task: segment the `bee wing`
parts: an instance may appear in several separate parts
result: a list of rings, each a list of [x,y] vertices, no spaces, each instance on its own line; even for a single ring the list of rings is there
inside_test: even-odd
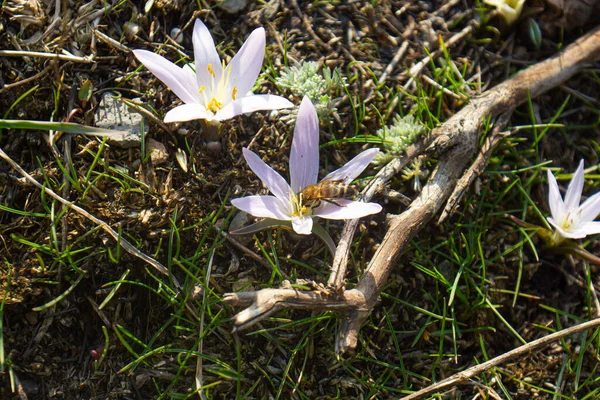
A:
[[[323,181],[340,181],[346,184],[350,183],[360,175],[373,159],[380,149],[374,148],[376,149],[369,149],[362,152],[356,156],[342,167],[332,172],[323,178]]]

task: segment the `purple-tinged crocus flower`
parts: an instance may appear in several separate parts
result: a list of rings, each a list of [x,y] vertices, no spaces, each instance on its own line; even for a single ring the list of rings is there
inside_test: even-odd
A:
[[[165,122],[186,121],[200,119],[211,121],[221,121],[229,119],[240,114],[263,110],[271,110],[292,107],[292,103],[282,97],[273,95],[253,95],[251,90],[258,77],[263,63],[266,41],[264,28],[255,29],[227,66],[220,59],[209,31],[202,21],[198,19],[195,23],[192,39],[195,59],[195,71],[188,65],[180,67],[172,63],[161,56],[145,50],[133,50],[134,55],[157,77],[185,103],[169,111],[165,117]]]
[[[307,235],[313,232],[313,217],[329,219],[353,219],[380,212],[382,208],[379,204],[354,201],[343,198],[336,198],[315,202],[304,202],[302,193],[305,188],[317,183],[319,166],[319,127],[317,114],[313,105],[308,97],[304,97],[298,113],[290,155],[290,184],[278,173],[265,163],[253,152],[244,147],[243,154],[250,167],[273,194],[264,196],[257,195],[232,200],[233,206],[256,217],[262,217],[282,221],[291,221],[292,228],[297,233]],[[322,181],[330,181],[348,184],[358,177],[377,154],[378,149],[369,149],[359,154],[342,167],[324,177]]]
[[[561,197],[558,185],[556,180],[552,173],[548,169],[549,201],[549,205],[552,216],[547,218],[549,223],[556,229],[554,242],[557,244],[566,238],[573,239],[583,238],[588,235],[600,233],[600,222],[594,220],[600,212],[600,193],[595,194],[580,205],[581,197],[584,185],[584,162],[582,159],[567,189],[564,199]]]

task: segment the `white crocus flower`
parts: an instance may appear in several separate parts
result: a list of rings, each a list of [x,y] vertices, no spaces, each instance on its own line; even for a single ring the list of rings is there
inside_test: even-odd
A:
[[[547,218],[549,223],[556,229],[555,234],[555,240],[556,244],[560,243],[564,238],[575,239],[583,238],[588,235],[600,233],[600,222],[594,221],[600,212],[600,193],[595,194],[580,205],[581,196],[584,184],[584,162],[582,159],[568,187],[563,201],[560,194],[558,185],[556,180],[552,173],[548,169],[549,201],[549,205],[552,216]]]
[[[271,110],[292,107],[292,103],[282,97],[273,95],[253,95],[251,90],[262,68],[266,42],[264,28],[255,29],[227,66],[220,59],[209,31],[202,21],[198,20],[194,23],[193,42],[195,61],[195,71],[188,65],[180,67],[154,53],[143,50],[134,50],[133,52],[139,61],[179,97],[185,104],[170,110],[165,117],[165,122],[187,121],[197,119],[203,119],[209,121],[222,121],[240,114],[263,110]]]
[[[290,221],[295,232],[306,235],[313,231],[313,217],[320,217],[328,219],[353,219],[380,212],[382,208],[379,204],[354,201],[343,198],[326,199],[316,202],[307,202],[303,200],[302,190],[317,183],[319,166],[319,127],[317,114],[313,105],[308,97],[304,97],[298,113],[291,150],[289,166],[291,185],[278,173],[265,163],[253,152],[244,147],[243,154],[250,167],[274,195],[244,197],[232,200],[233,206],[256,217],[261,217],[284,221]],[[322,181],[327,181],[348,184],[358,177],[372,160],[379,150],[369,149],[359,154],[342,167],[324,177]]]
[[[501,15],[502,15],[509,25],[512,25],[519,17],[521,13],[525,0],[484,0],[484,4],[485,3],[496,8]]]

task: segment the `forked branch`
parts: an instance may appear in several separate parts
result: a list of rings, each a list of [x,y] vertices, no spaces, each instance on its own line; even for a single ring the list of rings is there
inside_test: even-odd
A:
[[[600,57],[600,27],[588,33],[566,48],[564,52],[520,72],[512,78],[485,92],[440,126],[432,131],[426,141],[410,148],[406,155],[393,161],[381,171],[363,193],[363,199],[368,200],[378,191],[413,158],[422,152],[440,154],[438,165],[419,195],[405,211],[393,219],[381,244],[355,289],[343,292],[343,283],[350,246],[357,225],[357,221],[349,221],[346,225],[334,259],[333,272],[328,283],[330,290],[322,291],[299,291],[287,289],[266,289],[261,291],[232,294],[227,294],[224,299],[226,303],[249,307],[234,317],[234,326],[238,329],[246,328],[277,311],[284,308],[298,308],[316,310],[337,310],[345,314],[336,344],[336,352],[340,354],[356,346],[358,329],[368,315],[399,256],[406,248],[410,242],[450,200],[449,211],[453,209],[462,192],[487,163],[489,148],[485,149],[457,188],[457,183],[478,149],[478,141],[483,120],[496,120],[495,131],[501,130],[508,119],[506,113],[521,104],[561,84],[583,69],[590,62]]]

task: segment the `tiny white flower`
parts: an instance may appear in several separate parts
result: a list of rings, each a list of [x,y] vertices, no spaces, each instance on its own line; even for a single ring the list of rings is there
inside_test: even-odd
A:
[[[294,232],[307,235],[313,231],[313,217],[320,217],[328,219],[353,219],[380,212],[382,208],[378,203],[367,203],[340,198],[309,204],[303,201],[302,190],[317,183],[319,166],[319,127],[317,113],[308,97],[304,97],[299,110],[292,143],[289,166],[290,174],[290,184],[278,173],[265,163],[253,152],[244,147],[243,154],[250,167],[274,195],[245,197],[232,200],[232,204],[239,209],[257,217],[269,218],[282,221],[291,221]],[[378,149],[369,149],[359,154],[342,167],[324,177],[322,181],[334,181],[348,184],[358,177],[377,154]]]
[[[525,0],[484,0],[484,3],[495,7],[501,15],[502,15],[509,25],[513,24],[518,18],[520,16]]]
[[[161,56],[145,50],[133,50],[134,54],[144,65],[182,100],[185,104],[170,110],[165,117],[165,122],[187,121],[197,119],[222,121],[244,113],[248,113],[260,110],[271,110],[292,107],[292,103],[282,97],[273,95],[253,95],[251,90],[262,68],[266,41],[264,28],[258,28],[253,31],[237,54],[233,58],[227,66],[220,59],[209,31],[202,21],[198,19],[195,23],[192,39],[195,59],[195,71],[188,65],[179,67]]]
[[[558,185],[556,180],[552,173],[548,169],[549,201],[549,205],[552,216],[547,218],[549,223],[556,229],[556,234],[559,234],[558,242],[565,238],[574,239],[583,238],[588,235],[600,233],[600,222],[594,220],[600,212],[600,193],[595,194],[580,205],[581,196],[584,184],[584,162],[582,159],[567,189],[564,199],[561,197]]]

